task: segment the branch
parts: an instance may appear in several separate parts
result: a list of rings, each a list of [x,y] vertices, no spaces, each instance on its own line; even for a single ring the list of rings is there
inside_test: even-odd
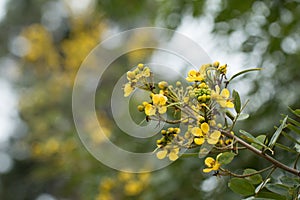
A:
[[[300,171],[299,171],[296,169],[290,167],[284,164],[270,156],[259,150],[254,147],[238,137],[229,133],[225,131],[220,129],[221,132],[226,136],[235,140],[242,145],[248,149],[261,157],[262,157],[272,163],[277,167],[282,169],[295,175],[299,177],[300,177]]]
[[[226,169],[220,168],[220,170],[228,174],[229,175],[240,178],[244,178],[249,177],[254,175],[259,174],[270,169],[274,168],[274,165],[272,165],[268,167],[261,170],[257,171],[253,173],[240,175],[241,174],[236,174]]]

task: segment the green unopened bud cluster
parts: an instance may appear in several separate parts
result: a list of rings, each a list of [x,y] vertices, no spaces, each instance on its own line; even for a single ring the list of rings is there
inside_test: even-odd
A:
[[[157,140],[156,143],[158,147],[162,147],[167,145],[167,144],[172,142],[172,141],[177,135],[178,134],[180,133],[180,129],[179,128],[175,128],[171,127],[172,128],[168,128],[168,130],[162,130],[161,133],[163,137],[162,138]]]

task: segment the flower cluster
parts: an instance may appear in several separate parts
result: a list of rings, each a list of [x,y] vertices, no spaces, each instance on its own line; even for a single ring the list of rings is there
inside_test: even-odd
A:
[[[157,144],[156,155],[158,159],[163,159],[167,157],[172,161],[178,159],[181,150],[188,150],[193,152],[197,148],[200,156],[205,151],[207,155],[211,149],[215,148],[226,151],[232,147],[232,141],[221,132],[229,128],[228,124],[224,120],[220,120],[225,114],[228,109],[234,108],[234,99],[230,97],[230,92],[225,83],[226,79],[227,65],[220,65],[218,61],[214,63],[202,65],[199,69],[193,69],[188,72],[186,79],[189,85],[184,88],[181,82],[177,81],[175,86],[170,85],[167,81],[160,81],[157,85],[150,81],[152,76],[150,69],[142,64],[140,64],[132,71],[127,72],[127,78],[129,82],[124,85],[124,97],[129,96],[136,87],[150,92],[150,102],[144,102],[138,106],[138,110],[145,113],[147,121],[152,120],[160,122],[166,122],[172,125],[181,124],[184,128],[170,127],[161,131],[162,138],[157,140]],[[221,165],[218,161],[208,156],[205,161],[207,168],[202,171],[209,172],[213,170],[218,170]],[[175,119],[169,120],[162,115],[166,113],[175,116],[177,112],[181,114]]]
[[[166,113],[167,109],[166,102],[167,104],[167,97],[162,94],[153,94],[152,92],[152,103],[144,102],[143,101],[144,110],[145,108],[145,113],[147,116],[151,116],[156,114],[157,110],[158,112],[158,113],[162,114]]]
[[[179,145],[183,139],[177,140],[182,137],[178,136],[179,132],[180,134],[180,129],[178,128],[168,128],[168,130],[161,130],[162,138],[158,140],[156,142],[159,149],[156,155],[158,159],[164,159],[166,156],[172,161],[176,160],[178,157],[179,150],[180,150]],[[176,139],[176,143],[175,141]]]
[[[96,199],[98,200],[117,199],[137,198],[145,189],[149,184],[149,182],[151,178],[149,173],[142,173],[136,174],[124,172],[119,172],[117,176],[113,178],[111,176],[102,178],[102,179],[99,185],[99,193]]]
[[[148,79],[151,75],[151,72],[149,67],[145,67],[144,64],[138,64],[137,68],[135,70],[127,72],[127,78],[129,82],[124,85],[124,96],[126,97],[130,95],[136,87],[139,87],[138,83],[142,83],[142,85],[147,85],[147,77]],[[143,88],[146,89],[148,88]]]

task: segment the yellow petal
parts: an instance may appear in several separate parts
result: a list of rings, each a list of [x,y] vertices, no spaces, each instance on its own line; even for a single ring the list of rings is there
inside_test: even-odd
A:
[[[189,71],[188,74],[189,77],[195,77],[197,73],[198,72],[194,69],[193,69]]]
[[[128,71],[127,74],[127,79],[130,80],[135,78],[135,73],[131,71]]]
[[[166,113],[167,109],[167,107],[165,106],[161,106],[163,107],[159,107],[158,110],[160,114],[162,114]]]
[[[215,161],[215,159],[211,157],[207,157],[204,162],[205,162],[205,165],[209,167],[212,167],[214,165]]]
[[[124,87],[124,97],[128,97],[132,92],[133,90],[133,86],[132,88],[130,83],[126,83]]]
[[[162,104],[162,106],[166,104],[167,100],[167,97],[161,94],[160,93],[159,102],[161,106]]]
[[[227,101],[226,103],[226,107],[229,108],[233,108],[234,106],[234,105],[231,101]]]
[[[221,132],[216,130],[210,135],[210,138],[220,139],[218,138],[221,136]]]
[[[208,173],[212,171],[212,169],[210,168],[206,168],[202,170],[204,171],[202,172]]]
[[[212,138],[208,138],[207,141],[209,144],[214,144],[218,143],[218,139]]]
[[[160,100],[160,95],[158,94],[154,94],[152,97],[153,104],[158,105]]]
[[[220,100],[217,101],[221,107],[226,108],[227,106],[227,101],[224,99]]]
[[[209,139],[208,137],[207,141],[209,144],[214,144],[218,143],[218,141],[221,135],[221,132],[219,131],[214,131],[210,136],[209,134]]]
[[[174,148],[173,150],[172,148],[172,152],[176,154],[180,153],[179,152],[179,148]]]
[[[195,144],[200,145],[202,145],[204,142],[205,141],[204,138],[194,138],[194,140]]]
[[[164,159],[166,156],[168,152],[166,151],[168,150],[163,149],[165,150],[158,151],[156,154],[157,158],[160,159]]]
[[[224,88],[221,92],[221,94],[220,94],[222,97],[227,99],[228,97],[229,99],[230,94],[229,90],[226,88]]]
[[[169,159],[169,160],[174,161],[178,159],[178,155],[174,152],[172,152],[168,155]]]
[[[207,134],[208,133],[210,128],[208,124],[206,122],[201,124],[201,129],[203,133]]]
[[[151,74],[150,68],[146,67],[145,67],[142,74],[143,74],[144,77],[149,77]]]
[[[212,167],[212,170],[218,170],[220,168],[220,164],[216,161],[215,165]]]
[[[145,114],[149,116],[154,115],[155,115],[156,110],[154,106],[148,103],[147,105],[146,103],[145,110]]]
[[[202,131],[199,127],[194,127],[194,129],[193,127],[191,131],[194,136],[199,136],[197,137],[203,136]]]

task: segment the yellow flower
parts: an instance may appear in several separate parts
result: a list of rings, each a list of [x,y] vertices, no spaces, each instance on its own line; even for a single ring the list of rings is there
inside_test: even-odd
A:
[[[189,82],[194,82],[199,81],[199,82],[203,80],[204,79],[200,72],[197,71],[193,69],[188,72],[188,77],[185,79]]]
[[[168,151],[165,149],[162,150],[157,152],[156,155],[158,159],[164,159],[167,155]]]
[[[206,77],[207,72],[207,68],[208,68],[212,66],[209,64],[205,64],[201,66],[200,69],[200,73],[202,76],[204,80]]]
[[[203,136],[202,131],[199,127],[194,127],[194,129],[193,127],[191,131],[193,135],[199,137]]]
[[[146,102],[145,101],[144,107],[145,107],[144,111],[145,109],[145,114],[149,116],[155,115],[156,111],[155,105],[154,107],[153,105]]]
[[[134,89],[131,85],[130,83],[126,83],[124,86],[124,97],[128,97],[132,92]]]
[[[219,139],[221,135],[221,132],[216,130],[210,134],[207,139],[207,142],[210,144],[214,144],[218,143]]]
[[[167,101],[167,97],[161,94],[155,94],[154,96],[153,94],[152,101],[153,99],[153,104],[156,105],[163,106],[165,105]]]
[[[178,157],[179,149],[180,148],[173,148],[168,155],[170,161],[174,161],[178,159],[179,155]]]
[[[171,147],[171,150],[170,148],[168,152],[168,149],[165,148],[157,152],[156,155],[158,159],[165,159],[163,158],[168,157],[170,161],[174,161],[178,159],[179,158],[178,153],[179,153],[179,149],[180,148],[176,147],[177,148]]]
[[[149,116],[157,114],[156,113],[157,110],[160,114],[164,114],[167,110],[167,108],[166,104],[168,99],[167,98],[167,97],[162,94],[154,94],[152,97],[152,99],[153,105],[146,102],[143,103],[143,104],[145,108],[145,114]]]
[[[141,73],[143,77],[150,77],[151,73],[151,72],[150,68],[146,67],[145,67],[142,72],[143,73]]]
[[[124,192],[126,196],[134,196],[140,193],[143,189],[143,182],[134,180],[132,180],[128,181],[125,185],[124,183]]]
[[[209,131],[209,125],[205,122],[200,125],[200,129],[199,127],[194,127],[191,129],[191,133],[195,136],[194,141],[194,143],[198,145],[202,145],[203,144],[205,140],[204,135],[206,135]]]
[[[218,161],[211,157],[207,157],[204,162],[205,162],[205,164],[208,168],[203,169],[203,172],[208,173],[214,170],[218,170],[220,167],[220,163]]]
[[[223,74],[226,74],[227,72],[227,64],[220,66],[216,69],[219,71]]]
[[[224,108],[233,108],[234,106],[234,104],[230,101],[229,96],[230,98],[230,93],[228,89],[226,88],[224,88],[221,92],[220,94],[220,88],[217,84],[215,87],[215,92],[213,89],[211,92],[211,98],[216,100],[219,105]]]

